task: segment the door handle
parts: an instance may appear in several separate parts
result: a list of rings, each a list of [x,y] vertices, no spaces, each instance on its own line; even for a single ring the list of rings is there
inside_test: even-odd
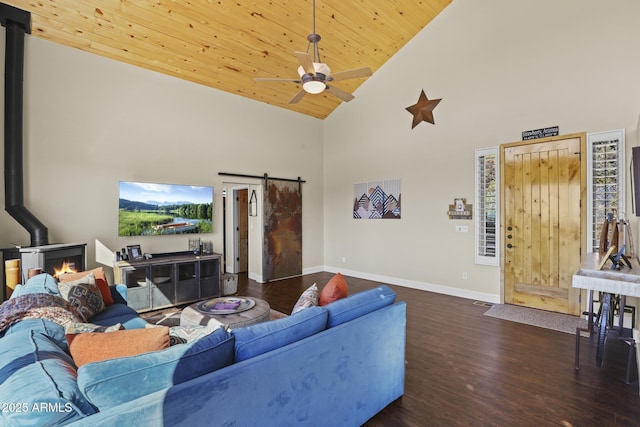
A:
[[[514,246],[513,245],[509,243],[508,245],[507,243],[507,248],[509,248],[510,249],[516,247]]]

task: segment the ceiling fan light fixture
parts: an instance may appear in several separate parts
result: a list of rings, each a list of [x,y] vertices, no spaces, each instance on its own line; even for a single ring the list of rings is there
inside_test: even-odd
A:
[[[322,80],[318,80],[315,78],[311,78],[311,79],[303,83],[303,88],[307,93],[312,94],[318,94],[324,91],[326,87],[326,85]]]
[[[327,77],[330,73],[330,68],[324,63],[313,62],[313,64],[315,75],[310,73],[306,73],[302,65],[297,69],[303,83],[303,89],[310,94],[318,94],[322,92],[326,89],[326,81]]]
[[[326,82],[351,79],[370,76],[372,73],[369,67],[349,70],[332,75],[330,69],[326,63],[322,62],[318,46],[321,36],[315,32],[315,0],[313,0],[313,32],[307,36],[308,44],[306,52],[298,51],[294,52],[300,64],[297,71],[301,79],[262,78],[254,80],[265,81],[290,81],[298,84],[302,84],[302,88],[289,102],[289,104],[294,104],[298,102],[307,94],[319,94],[326,90],[329,94],[334,96],[345,102],[352,100],[355,96],[334,86],[328,87]]]

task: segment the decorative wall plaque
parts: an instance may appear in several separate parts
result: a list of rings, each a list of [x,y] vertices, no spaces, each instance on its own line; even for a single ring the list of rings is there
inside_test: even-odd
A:
[[[449,219],[472,219],[472,204],[466,204],[466,198],[454,198],[454,204],[449,205],[449,209],[448,213]]]

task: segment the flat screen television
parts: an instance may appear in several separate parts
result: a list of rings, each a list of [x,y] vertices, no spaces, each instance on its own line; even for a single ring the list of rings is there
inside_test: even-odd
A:
[[[201,233],[212,233],[213,194],[214,190],[212,186],[198,186],[120,181],[119,186],[119,213],[118,220],[119,236],[138,236]]]

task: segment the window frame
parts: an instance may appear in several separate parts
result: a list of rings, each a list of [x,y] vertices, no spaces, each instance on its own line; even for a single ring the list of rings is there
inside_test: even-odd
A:
[[[625,129],[614,130],[590,133],[587,134],[587,222],[587,252],[593,252],[598,250],[594,248],[593,242],[599,240],[599,230],[594,229],[594,214],[594,188],[593,184],[594,174],[594,164],[593,160],[594,150],[594,145],[598,143],[617,140],[618,142],[617,152],[618,156],[617,173],[617,184],[618,188],[617,209],[619,220],[624,220],[626,207],[625,202],[626,187],[625,182]]]
[[[499,147],[480,148],[475,150],[475,157],[474,155],[476,213],[475,218],[475,243],[474,247],[475,263],[481,265],[500,266],[501,262],[500,215],[500,160]],[[480,168],[480,161],[487,156],[493,156],[495,164],[495,205],[494,210],[495,220],[494,224],[495,254],[492,256],[486,254],[486,230],[481,221],[486,221],[486,203],[480,185],[485,181],[484,177],[479,176],[483,173]]]

